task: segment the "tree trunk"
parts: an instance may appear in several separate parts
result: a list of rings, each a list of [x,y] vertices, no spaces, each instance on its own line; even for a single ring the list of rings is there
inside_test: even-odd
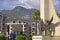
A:
[[[37,34],[37,19],[35,22],[36,32],[36,36]]]

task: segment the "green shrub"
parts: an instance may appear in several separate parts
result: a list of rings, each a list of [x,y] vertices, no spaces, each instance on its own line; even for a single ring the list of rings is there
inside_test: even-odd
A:
[[[0,40],[6,40],[7,37],[4,35],[0,35]]]
[[[17,40],[26,40],[26,35],[23,35],[21,34],[17,36],[16,39]]]

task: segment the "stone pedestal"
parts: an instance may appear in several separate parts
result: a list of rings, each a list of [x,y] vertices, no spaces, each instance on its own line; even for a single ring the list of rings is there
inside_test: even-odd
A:
[[[32,36],[32,40],[42,40],[42,36],[40,35],[38,36],[37,34],[36,36]]]

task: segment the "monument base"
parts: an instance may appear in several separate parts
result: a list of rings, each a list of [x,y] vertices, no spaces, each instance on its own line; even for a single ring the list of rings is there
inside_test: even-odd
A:
[[[36,36],[32,36],[32,40],[42,40],[42,36],[40,35],[34,35]]]

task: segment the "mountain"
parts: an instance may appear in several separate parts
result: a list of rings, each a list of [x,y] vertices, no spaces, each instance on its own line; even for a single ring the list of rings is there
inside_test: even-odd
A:
[[[4,10],[0,11],[3,12],[1,13],[5,15],[10,19],[6,19],[9,21],[14,20],[18,20],[27,21],[31,21],[32,19],[32,15],[34,10],[38,10],[36,9],[27,9],[23,7],[19,6],[15,7],[14,9],[10,10]],[[60,11],[57,12],[58,17],[60,17]]]
[[[17,19],[18,20],[18,19],[21,19],[21,20],[27,20],[28,19],[28,20],[31,20],[31,18],[34,10],[36,10],[36,9],[26,9],[27,8],[21,7],[21,6],[17,6],[17,7],[15,7],[14,9],[11,10],[3,10],[1,11],[2,13],[3,14],[6,15],[9,18],[9,20]],[[27,16],[27,15],[29,15]],[[26,18],[26,19],[25,19]],[[28,18],[29,18],[29,19]]]
[[[15,17],[25,15],[32,15],[32,13],[34,9],[28,9],[18,6],[13,9],[11,10],[2,10],[3,15],[4,14],[7,14],[7,16]]]

